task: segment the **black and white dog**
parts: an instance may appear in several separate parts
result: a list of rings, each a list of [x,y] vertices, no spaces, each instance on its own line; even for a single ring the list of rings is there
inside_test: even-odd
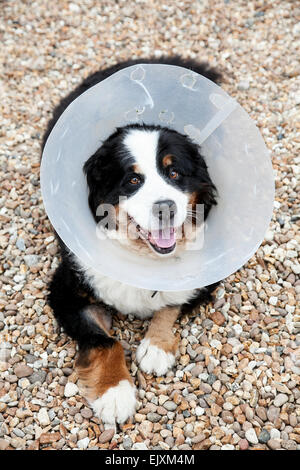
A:
[[[153,317],[146,335],[138,347],[136,357],[141,369],[148,374],[164,375],[174,364],[177,342],[172,331],[172,326],[181,312],[191,309],[208,299],[216,284],[200,289],[176,292],[155,292],[130,286],[111,279],[83,265],[58,238],[61,248],[62,261],[55,273],[50,286],[49,302],[59,323],[70,337],[77,341],[79,348],[77,367],[79,378],[85,389],[85,395],[91,404],[95,413],[106,424],[123,423],[134,413],[136,400],[134,384],[127,368],[122,347],[118,341],[109,334],[112,313],[116,310],[124,314],[132,314],[140,318]],[[119,241],[129,250],[136,250],[144,256],[172,256],[180,250],[184,250],[186,245],[185,237],[178,237],[179,230],[193,213],[188,207],[203,204],[205,219],[212,206],[216,204],[216,189],[209,175],[206,164],[198,146],[185,136],[165,127],[133,124],[117,129],[86,162],[83,169],[89,190],[89,207],[97,223],[101,222],[101,217],[97,215],[97,208],[103,203],[113,205],[118,213],[126,214],[130,229],[135,231],[136,236],[129,239],[120,237]],[[176,57],[159,59],[128,61],[91,75],[58,105],[44,137],[43,147],[59,116],[73,100],[89,88],[122,68],[139,63],[161,63],[183,66],[216,81],[219,77],[217,72],[202,64]],[[118,241],[118,225],[113,235]],[[120,195],[125,197],[119,204]],[[157,229],[152,228],[156,221]]]

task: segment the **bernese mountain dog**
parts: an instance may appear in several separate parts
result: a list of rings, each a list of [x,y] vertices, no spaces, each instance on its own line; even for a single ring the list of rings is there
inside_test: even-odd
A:
[[[143,256],[171,257],[186,247],[186,239],[177,235],[188,217],[193,218],[195,204],[202,204],[205,219],[215,203],[217,191],[210,177],[206,163],[199,147],[186,136],[166,127],[141,124],[131,124],[114,130],[93,155],[88,155],[82,170],[85,174],[89,193],[88,204],[97,224],[126,249],[138,252]],[[58,323],[78,345],[77,372],[86,397],[95,413],[107,427],[118,423],[124,423],[134,412],[136,404],[135,387],[126,365],[123,349],[119,341],[110,335],[111,317],[117,310],[125,315],[132,314],[142,319],[152,317],[147,333],[137,348],[136,356],[140,369],[148,374],[163,375],[174,365],[177,343],[172,328],[179,315],[208,300],[217,284],[198,289],[176,292],[152,291],[127,285],[105,276],[86,266],[71,252],[58,236],[61,252],[61,261],[50,284],[49,302]],[[140,63],[161,63],[182,66],[217,82],[220,77],[218,72],[204,64],[178,57],[155,59],[141,59],[124,62],[97,72],[87,78],[56,107],[43,140],[43,147],[58,118],[72,101],[89,88],[123,68]],[[102,224],[103,214],[97,210],[101,204],[110,204],[116,209],[116,213],[126,215],[128,227],[136,236],[126,237],[118,236],[119,229],[118,223],[113,230]]]

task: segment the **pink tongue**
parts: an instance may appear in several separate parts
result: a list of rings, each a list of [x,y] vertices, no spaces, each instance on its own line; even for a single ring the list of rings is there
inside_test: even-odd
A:
[[[163,248],[168,248],[174,245],[175,241],[175,232],[173,228],[162,231],[163,230],[155,231],[151,232],[151,233],[149,237],[151,242],[157,245],[158,247]]]

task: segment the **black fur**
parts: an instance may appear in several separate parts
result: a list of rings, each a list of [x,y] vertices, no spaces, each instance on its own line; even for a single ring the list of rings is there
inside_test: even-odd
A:
[[[59,324],[71,338],[77,341],[81,352],[98,346],[109,347],[113,345],[115,340],[111,338],[94,322],[85,313],[85,309],[90,303],[89,296],[93,296],[82,274],[77,271],[70,258],[68,250],[58,236],[61,248],[62,261],[55,273],[50,286],[49,303]],[[120,158],[120,136],[124,129],[118,129],[86,163],[84,169],[90,191],[89,198],[90,207],[95,217],[96,209],[100,202],[115,204],[122,193],[126,195],[133,189],[126,186],[125,175],[128,179],[127,171],[130,164],[130,159],[125,163],[124,159]],[[173,182],[190,191],[199,190],[200,202],[205,203],[205,218],[211,206],[216,203],[215,198],[215,188],[208,175],[206,165],[197,148],[188,138],[168,129],[163,129],[159,143],[161,151],[171,148],[175,145],[177,150],[184,152],[185,158],[177,161],[182,177],[181,181]],[[60,102],[53,112],[53,116],[49,123],[43,139],[42,149],[52,129],[61,115],[70,103],[86,90],[123,68],[140,63],[160,63],[183,66],[196,72],[216,82],[220,79],[220,74],[215,70],[209,68],[207,64],[200,64],[190,59],[185,60],[177,57],[154,59],[140,59],[124,62],[97,72],[86,78],[79,86]],[[218,284],[214,284],[199,292],[199,296],[191,302],[182,306],[182,311],[185,312],[208,300],[210,293]],[[201,194],[199,188],[199,181],[202,181]],[[101,157],[101,170],[98,165]],[[111,307],[107,306],[107,310],[112,311]],[[160,172],[166,171],[162,167]]]

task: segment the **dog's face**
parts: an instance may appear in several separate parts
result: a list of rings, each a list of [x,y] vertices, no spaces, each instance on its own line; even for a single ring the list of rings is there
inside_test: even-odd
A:
[[[95,220],[104,226],[108,235],[130,248],[150,255],[163,256],[174,254],[179,248],[184,249],[186,242],[184,226],[188,220],[195,227],[196,205],[203,205],[205,219],[212,205],[216,204],[215,195],[215,188],[208,173],[206,164],[199,152],[199,148],[185,136],[169,129],[156,126],[130,125],[119,129],[105,141],[101,147],[87,161],[84,166],[89,190],[89,205]],[[111,219],[107,212],[108,204],[114,208],[116,216],[113,224],[107,224],[107,217]],[[124,237],[124,225],[128,236]]]

